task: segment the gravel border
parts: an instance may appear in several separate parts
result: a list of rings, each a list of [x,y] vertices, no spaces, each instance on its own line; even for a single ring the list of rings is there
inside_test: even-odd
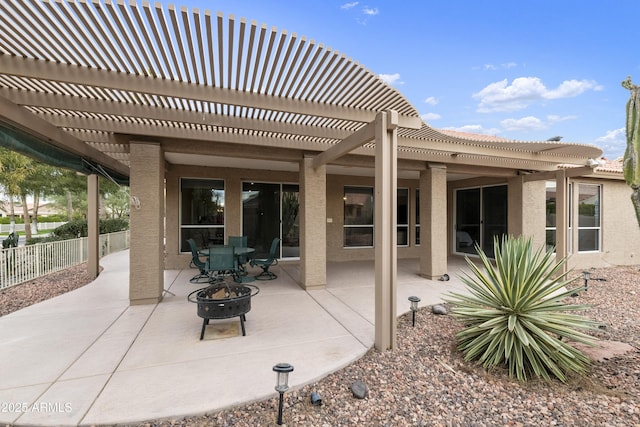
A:
[[[532,426],[640,426],[640,273],[637,266],[593,269],[587,292],[583,292],[570,302],[591,304],[586,316],[602,323],[605,328],[592,333],[598,340],[626,342],[635,349],[625,354],[593,363],[587,377],[572,376],[568,382],[533,380],[523,384],[511,379],[501,368],[489,372],[479,366],[465,362],[455,347],[455,334],[462,326],[451,316],[433,315],[429,307],[417,311],[416,326],[412,328],[410,314],[399,317],[396,350],[383,352],[371,350],[361,359],[315,383],[285,393],[284,423],[291,426]],[[140,426],[255,426],[276,425],[278,401],[275,390],[273,398],[197,417],[157,420],[136,424]],[[41,300],[43,293],[63,292],[82,285],[82,267],[78,266],[28,283],[0,291],[0,313],[6,314],[7,305],[14,310],[18,299],[22,307]],[[356,379],[367,384],[368,394],[365,399],[356,399],[349,388]],[[309,398],[312,390],[321,395],[323,404],[319,406],[312,405]],[[576,286],[583,284],[580,278],[575,281]]]

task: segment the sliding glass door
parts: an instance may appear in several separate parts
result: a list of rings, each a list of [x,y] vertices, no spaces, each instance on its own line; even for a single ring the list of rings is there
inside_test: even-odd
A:
[[[268,255],[272,241],[275,237],[281,238],[281,242],[276,253],[279,258],[298,258],[300,253],[299,247],[298,184],[263,183],[245,182],[242,189],[242,198],[243,208],[242,213],[243,235],[247,236],[249,246],[255,248],[255,257],[260,258]]]
[[[507,233],[507,185],[496,186],[456,190],[455,225],[455,253],[476,254],[475,247],[476,243],[490,257],[494,257],[494,237],[499,237]]]

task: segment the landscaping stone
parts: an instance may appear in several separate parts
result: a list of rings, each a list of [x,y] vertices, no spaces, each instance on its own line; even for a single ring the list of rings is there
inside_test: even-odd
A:
[[[445,315],[448,313],[446,307],[440,304],[437,304],[432,306],[432,313],[439,315]]]
[[[359,399],[363,399],[367,396],[368,392],[366,384],[359,380],[357,380],[353,382],[351,386],[351,390],[353,394],[353,396]]]

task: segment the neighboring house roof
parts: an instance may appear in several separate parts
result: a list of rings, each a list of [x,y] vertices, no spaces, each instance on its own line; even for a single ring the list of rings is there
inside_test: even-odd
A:
[[[43,203],[38,206],[38,215],[44,216],[48,215],[52,215],[60,213],[59,209],[49,203]],[[0,211],[6,215],[10,215],[10,210],[9,203],[4,201],[0,201]],[[15,203],[14,208],[14,215],[22,215],[23,211],[23,206]],[[33,204],[29,202],[28,207],[29,212],[33,212]]]
[[[372,121],[379,112],[392,109],[399,113],[398,159],[503,167],[551,169],[559,163],[583,164],[586,158],[600,156],[602,151],[594,146],[553,142],[521,142],[462,135],[433,129],[421,120],[415,107],[397,90],[347,56],[297,34],[240,19],[199,10],[134,2],[111,2],[18,0],[0,3],[0,132],[5,127],[0,143],[11,144],[20,138],[5,129],[27,132],[49,144],[128,176],[130,141],[149,140],[161,142],[168,163],[196,164],[215,149],[217,156],[237,157],[239,145],[265,148],[242,151],[242,155],[270,158],[276,155],[291,162],[287,150],[324,151]],[[372,156],[371,144],[353,152]]]

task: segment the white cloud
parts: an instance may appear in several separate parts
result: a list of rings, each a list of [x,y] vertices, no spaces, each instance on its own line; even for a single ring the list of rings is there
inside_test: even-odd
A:
[[[429,105],[435,106],[436,105],[440,102],[439,101],[437,98],[430,96],[431,97],[427,97],[424,102]]]
[[[563,116],[553,115],[549,115],[548,114],[547,119],[549,123],[556,123],[565,121],[570,120],[574,120],[578,118],[578,116],[574,115]]]
[[[509,62],[507,63],[503,63],[499,65],[491,64],[490,63],[486,64],[485,64],[481,67],[474,67],[472,68],[477,69],[481,68],[485,71],[494,71],[500,69],[508,69],[513,68],[517,66],[517,63],[513,62]]]
[[[388,84],[392,86],[395,85],[401,85],[405,83],[400,80],[400,75],[399,73],[395,73],[393,74],[379,74],[378,77]]]
[[[529,116],[518,119],[505,119],[500,122],[501,126],[507,130],[512,131],[519,131],[542,130],[548,127],[543,121],[536,117],[532,116]]]
[[[341,9],[350,9],[357,6],[360,3],[358,2],[349,2],[351,3],[346,3],[341,6]]]
[[[574,120],[578,118],[577,116],[571,115],[566,116],[548,115],[545,120],[539,118],[534,116],[528,116],[520,118],[511,118],[500,121],[500,124],[506,131],[537,131],[550,128],[554,124],[570,120]]]
[[[492,83],[487,86],[480,91],[472,95],[474,99],[479,99],[478,112],[504,112],[521,110],[525,108],[535,101],[539,100],[564,98],[577,96],[588,90],[600,90],[603,88],[594,81],[582,80],[581,81],[573,80],[564,81],[555,89],[548,89],[538,77],[521,77],[515,79],[509,84],[507,79]]]
[[[441,115],[440,115],[436,113],[425,113],[420,116],[423,120],[427,122],[441,119]]]
[[[478,134],[490,135],[494,136],[500,133],[501,131],[500,129],[494,128],[485,129],[482,125],[466,125],[458,127],[448,127],[442,128],[446,130],[451,130],[461,132],[473,133]]]
[[[604,136],[599,137],[595,140],[596,144],[602,148],[604,153],[604,157],[611,159],[615,159],[623,156],[626,148],[626,131],[624,127],[618,129],[607,131]]]
[[[542,95],[547,99],[553,99],[575,97],[591,89],[595,91],[599,91],[602,90],[602,86],[593,81],[581,80],[583,81],[571,80],[562,82],[556,89],[548,91]]]
[[[605,135],[597,138],[595,142],[605,142],[624,141],[626,144],[626,131],[624,127],[618,129],[607,131]]]
[[[373,8],[365,7],[362,10],[363,14],[369,16],[374,16],[379,14],[379,10],[377,8]]]

